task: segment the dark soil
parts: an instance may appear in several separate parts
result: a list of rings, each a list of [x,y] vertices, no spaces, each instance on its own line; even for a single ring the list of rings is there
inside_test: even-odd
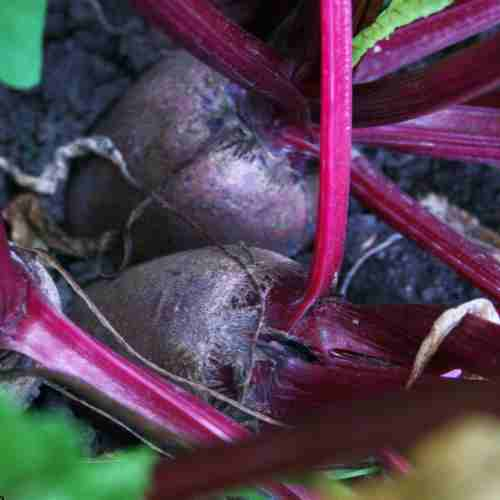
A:
[[[104,15],[112,26],[125,28],[126,34],[111,33],[100,22],[89,0],[49,0],[49,11],[46,35],[43,84],[29,92],[16,92],[0,86],[0,155],[16,161],[26,172],[37,173],[52,158],[55,148],[79,136],[88,134],[96,122],[146,69],[161,58],[170,42],[134,15],[126,0],[107,0],[101,3]],[[440,262],[420,250],[411,241],[401,240],[366,262],[354,279],[348,293],[350,301],[367,303],[402,302],[433,303],[458,303],[478,296],[478,292]],[[434,192],[444,195],[452,202],[478,216],[484,224],[494,229],[498,226],[500,214],[492,209],[500,199],[500,174],[492,167],[426,159],[370,149],[369,155],[377,165],[406,191],[416,195]],[[351,206],[351,215],[345,269],[349,269],[361,253],[361,245],[374,234],[380,242],[393,231],[353,200]],[[0,205],[4,204],[18,189],[0,173]],[[53,214],[60,218],[64,215],[63,195],[45,201]],[[73,262],[69,268],[85,280],[89,270],[89,264]]]

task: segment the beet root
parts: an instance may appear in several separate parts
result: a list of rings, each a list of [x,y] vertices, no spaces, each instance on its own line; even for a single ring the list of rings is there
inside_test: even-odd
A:
[[[300,264],[268,250],[250,249],[254,261],[247,264],[247,271],[234,259],[215,246],[167,256],[129,269],[113,281],[96,283],[85,291],[111,323],[134,349],[164,369],[216,389],[237,391],[248,364],[251,341],[258,325],[261,304],[260,293],[273,289],[293,287],[300,290],[305,281]],[[82,302],[78,301],[69,315],[75,322],[121,354],[130,357],[122,346],[117,343]],[[249,253],[240,247],[225,247],[243,261],[249,261]],[[251,272],[261,289],[256,290],[247,272]],[[272,306],[266,313],[277,312]]]
[[[184,51],[173,51],[166,59],[142,78],[93,132],[111,137],[127,161],[131,174],[143,187],[145,192],[158,191],[163,199],[191,220],[199,224],[222,245],[241,241],[289,255],[295,254],[311,241],[313,236],[315,177],[305,175],[292,167],[287,155],[273,152],[262,146],[253,134],[239,120],[227,80]],[[69,182],[67,219],[70,231],[75,235],[94,236],[108,230],[123,227],[131,212],[146,195],[125,182],[118,170],[97,158],[80,170]],[[134,260],[144,260],[167,253],[206,245],[207,241],[201,233],[157,203],[153,203],[133,227]]]

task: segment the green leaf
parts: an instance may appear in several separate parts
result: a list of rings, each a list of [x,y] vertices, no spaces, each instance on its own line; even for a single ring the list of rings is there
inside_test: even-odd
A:
[[[0,0],[0,81],[19,89],[25,89],[40,83],[42,62],[42,40],[46,8],[46,0]]]
[[[438,12],[451,5],[454,0],[392,0],[388,7],[380,14],[374,23],[363,30],[353,39],[353,67],[360,61],[361,57],[379,41],[390,36],[397,28],[407,25],[421,18],[427,17]]]
[[[0,393],[0,494],[9,500],[120,500],[137,500],[141,499],[148,484],[154,457],[152,452],[145,448],[115,454],[112,460],[93,462],[88,461],[82,454],[81,435],[77,428],[60,415],[28,415],[7,402],[5,395]]]
[[[371,466],[359,468],[339,468],[330,470],[325,472],[325,475],[330,479],[337,481],[351,479],[359,477],[371,475],[376,474],[380,472],[380,467],[373,465],[375,466]]]
[[[316,472],[290,478],[283,478],[284,482],[288,482],[292,484],[299,484],[308,488],[315,489],[321,489],[328,492],[329,497],[336,498],[340,498],[352,496],[352,491],[340,481],[376,474],[380,472],[380,467],[376,465],[368,465],[364,467],[352,468],[334,468],[320,473]],[[266,500],[268,497],[255,489],[245,488],[239,489],[226,492],[222,498],[226,500],[235,498],[245,500]]]
[[[236,490],[232,490],[224,494],[224,499],[231,499],[235,498],[245,500],[267,500],[268,498],[267,496],[259,492],[258,490],[249,488],[243,488]]]

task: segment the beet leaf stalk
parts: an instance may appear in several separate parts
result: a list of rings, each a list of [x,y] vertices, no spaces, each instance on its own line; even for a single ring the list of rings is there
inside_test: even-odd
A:
[[[359,156],[353,159],[353,193],[364,205],[380,214],[383,219],[397,230],[410,238],[423,248],[443,261],[496,301],[500,301],[500,263],[483,248],[463,237],[446,224],[440,221],[426,210],[417,202],[399,190],[395,184],[374,170],[363,156]]]
[[[367,159],[356,151],[353,156],[351,172],[352,176],[352,192],[362,203],[380,216],[384,221],[453,268],[458,274],[464,277],[495,300],[500,302],[500,263],[481,246],[465,238],[445,223],[435,217],[409,196],[399,190],[398,186],[371,167]],[[309,134],[293,127],[283,128],[279,141],[311,155],[319,155],[319,146],[307,140]]]
[[[296,358],[289,358],[269,377],[265,378],[261,383],[265,389],[263,397],[258,401],[269,407],[274,418],[279,418],[288,423],[293,422],[297,417],[308,413],[321,412],[324,406],[334,402],[340,407],[347,401],[369,397],[376,394],[381,396],[405,386],[410,376],[410,365],[400,366],[386,364],[383,358],[367,361],[355,353],[342,353],[331,355],[329,360],[323,359],[324,364],[305,362]],[[415,386],[427,386],[437,388],[443,385],[462,384],[462,380],[447,380],[434,371],[425,374],[418,378]]]
[[[400,123],[375,127],[353,129],[353,141],[362,144],[377,146],[385,146],[404,152],[456,160],[482,162],[500,167],[500,110],[495,108],[459,105],[450,107],[441,111]]]
[[[340,406],[336,404],[327,406],[320,412],[314,412],[293,429],[268,433],[241,444],[200,451],[196,457],[181,459],[173,463],[162,463],[156,468],[149,500],[165,500],[199,496],[221,489],[268,478],[278,474],[297,475],[317,467],[337,463],[348,463],[365,457],[375,449],[382,449],[387,446],[397,450],[404,450],[413,445],[434,429],[447,424],[450,420],[478,413],[500,416],[500,401],[498,397],[498,383],[470,384],[465,382],[459,386],[454,385],[437,388],[395,392],[373,399],[346,402]],[[204,470],[203,474],[193,474],[192,470]]]
[[[286,74],[287,65],[273,49],[229,20],[207,0],[133,0],[137,9],[162,29],[177,40],[195,55],[218,71],[243,87],[256,92],[272,100],[294,115],[307,116],[307,101],[290,80],[290,75]]]
[[[353,119],[355,127],[368,127],[407,120],[443,109],[454,104],[459,104],[491,91],[500,85],[500,62],[497,56],[500,46],[500,35],[496,34],[490,38],[463,49],[423,68],[400,74],[391,75],[372,82],[354,85],[353,96]]]
[[[458,105],[449,107],[440,111],[395,124],[353,129],[352,134],[353,143],[375,146],[383,146],[395,150],[418,155],[426,155],[440,159],[444,158],[453,160],[481,162],[500,167],[500,109],[490,106],[492,98],[499,99],[498,95],[488,96],[487,106],[483,105],[483,99],[477,104]],[[319,128],[314,126],[306,133],[295,127],[284,127],[280,132],[277,139],[280,146],[291,146],[307,154],[317,155],[319,150]],[[310,138],[314,140],[315,144],[311,143]]]
[[[2,325],[9,326],[15,323],[18,317],[18,312],[26,299],[26,292],[28,284],[28,279],[26,275],[19,266],[13,263],[10,254],[3,223],[0,223],[0,289],[3,291],[0,294],[0,320]]]
[[[52,381],[65,387],[75,394],[81,395],[93,405],[164,450],[169,450],[173,447],[190,448],[250,438],[250,432],[242,426],[190,393],[123,358],[85,333],[49,304],[39,288],[21,267],[11,259],[3,225],[0,225],[0,267],[2,274],[0,293],[2,308],[0,336],[0,348],[24,354],[34,360],[39,366],[35,369]],[[273,483],[262,486],[266,491],[286,499],[310,498],[305,490]]]
[[[334,358],[333,362],[340,365],[340,361],[334,357],[347,353],[354,354],[359,357],[357,365],[370,364],[365,360],[383,360],[386,367],[410,367],[420,346],[436,320],[447,308],[443,305],[399,304],[367,305],[355,305],[333,298],[329,298],[321,301],[300,324],[300,329],[307,330],[308,345],[317,353],[325,365],[331,364],[329,358]],[[500,326],[472,315],[467,315],[446,339],[440,347],[429,366],[429,373],[442,374],[457,368],[488,378],[500,378],[500,367],[497,360],[500,355]],[[373,382],[360,380],[360,385]],[[347,371],[338,377],[347,378]],[[383,366],[375,365],[376,369],[382,370]],[[302,385],[308,384],[303,376]],[[358,390],[352,387],[351,392]]]
[[[352,111],[352,81],[351,77],[352,45],[352,29],[351,0],[321,0],[321,42],[322,52],[321,73],[320,175],[318,216],[315,243],[314,259],[306,291],[302,300],[290,309],[290,316],[287,327],[292,328],[299,321],[318,298],[329,293],[331,286],[336,282],[343,257],[347,220],[350,180]]]

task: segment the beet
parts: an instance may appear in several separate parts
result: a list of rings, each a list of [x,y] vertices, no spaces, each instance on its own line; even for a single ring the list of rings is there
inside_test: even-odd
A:
[[[214,246],[167,256],[130,268],[114,281],[96,283],[85,291],[107,318],[133,348],[162,368],[214,388],[227,385],[228,376],[238,384],[248,361],[250,340],[255,332],[259,318],[260,299],[247,273],[238,262]],[[251,249],[255,261],[246,268],[253,274],[263,291],[302,284],[304,279],[301,266],[292,260],[267,250]],[[82,302],[78,300],[69,315],[76,323],[121,354],[127,356],[125,349],[117,343]],[[242,260],[248,260],[248,253],[240,247],[225,247]]]
[[[156,188],[164,199],[192,220],[202,225],[219,243],[226,244],[241,241],[289,255],[297,254],[313,238],[315,176],[306,176],[292,166],[287,156],[269,150],[240,122],[228,88],[227,80],[185,52],[177,49],[149,72],[131,89],[93,133],[109,136],[123,153],[133,177],[139,180],[147,193]],[[99,158],[91,161],[74,176],[68,187],[68,226],[73,235],[92,236],[107,230],[123,227],[131,212],[145,195],[126,183],[116,169]],[[136,224],[133,231],[134,260],[144,260],[167,253],[206,245],[207,241],[200,233],[157,204],[153,204]]]

